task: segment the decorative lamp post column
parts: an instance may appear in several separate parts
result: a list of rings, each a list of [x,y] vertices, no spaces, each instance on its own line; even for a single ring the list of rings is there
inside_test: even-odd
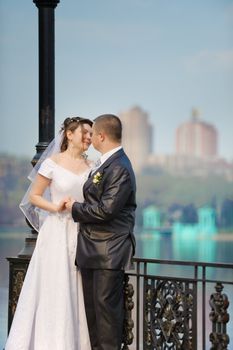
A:
[[[54,36],[54,10],[60,0],[32,0],[38,8],[39,20],[39,142],[36,146],[37,152],[32,161],[34,166],[42,153],[50,142],[54,137],[54,126],[55,104],[55,59]]]
[[[38,9],[39,31],[39,141],[36,147],[36,153],[31,162],[33,166],[36,164],[42,153],[54,137],[55,102],[55,68],[54,21],[54,11],[60,0],[33,0]],[[8,316],[8,331],[9,331],[12,321],[23,282],[30,260],[32,254],[35,246],[37,235],[35,230],[31,228],[31,233],[25,240],[25,245],[22,251],[15,257],[8,258],[10,266],[9,281],[9,293]]]

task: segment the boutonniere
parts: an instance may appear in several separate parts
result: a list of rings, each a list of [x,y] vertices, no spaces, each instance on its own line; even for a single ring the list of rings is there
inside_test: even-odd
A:
[[[102,174],[99,172],[97,172],[94,176],[92,181],[93,183],[98,185],[102,179]]]

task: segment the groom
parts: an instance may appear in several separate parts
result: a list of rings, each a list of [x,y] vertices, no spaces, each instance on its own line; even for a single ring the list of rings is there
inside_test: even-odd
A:
[[[94,120],[92,140],[93,147],[102,154],[100,166],[93,171],[84,185],[83,191],[85,200],[81,203],[70,200],[66,205],[67,209],[71,210],[74,221],[80,224],[77,249],[76,262],[81,271],[83,284],[85,306],[92,350],[120,350],[123,336],[124,302],[123,296],[124,270],[132,268],[131,259],[135,250],[135,239],[133,233],[136,204],[135,198],[136,188],[134,173],[130,162],[121,145],[122,127],[120,119],[116,115],[106,114],[98,117]]]

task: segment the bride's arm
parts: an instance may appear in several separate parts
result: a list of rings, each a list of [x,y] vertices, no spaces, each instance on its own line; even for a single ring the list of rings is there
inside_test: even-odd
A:
[[[43,195],[46,189],[50,184],[51,180],[39,174],[37,174],[37,176],[34,183],[33,182],[32,188],[29,194],[29,201],[35,206],[50,212],[57,212],[61,211],[65,209],[65,199],[62,201],[57,205],[43,198]]]

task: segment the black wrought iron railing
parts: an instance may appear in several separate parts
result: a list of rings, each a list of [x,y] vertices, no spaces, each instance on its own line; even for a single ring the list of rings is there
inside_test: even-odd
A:
[[[233,349],[233,317],[229,317],[229,313],[233,316],[233,264],[175,261],[146,259],[134,258],[135,270],[126,274],[125,285],[125,309],[124,344],[123,349],[138,350],[208,350],[228,350]]]
[[[233,350],[233,264],[194,262],[159,260],[135,258],[135,270],[126,273],[125,280],[125,317],[123,350],[229,350]],[[10,266],[9,311],[9,329],[14,315],[17,302],[29,261],[29,258],[26,265],[22,259],[17,259],[17,265],[13,258],[9,258]]]

